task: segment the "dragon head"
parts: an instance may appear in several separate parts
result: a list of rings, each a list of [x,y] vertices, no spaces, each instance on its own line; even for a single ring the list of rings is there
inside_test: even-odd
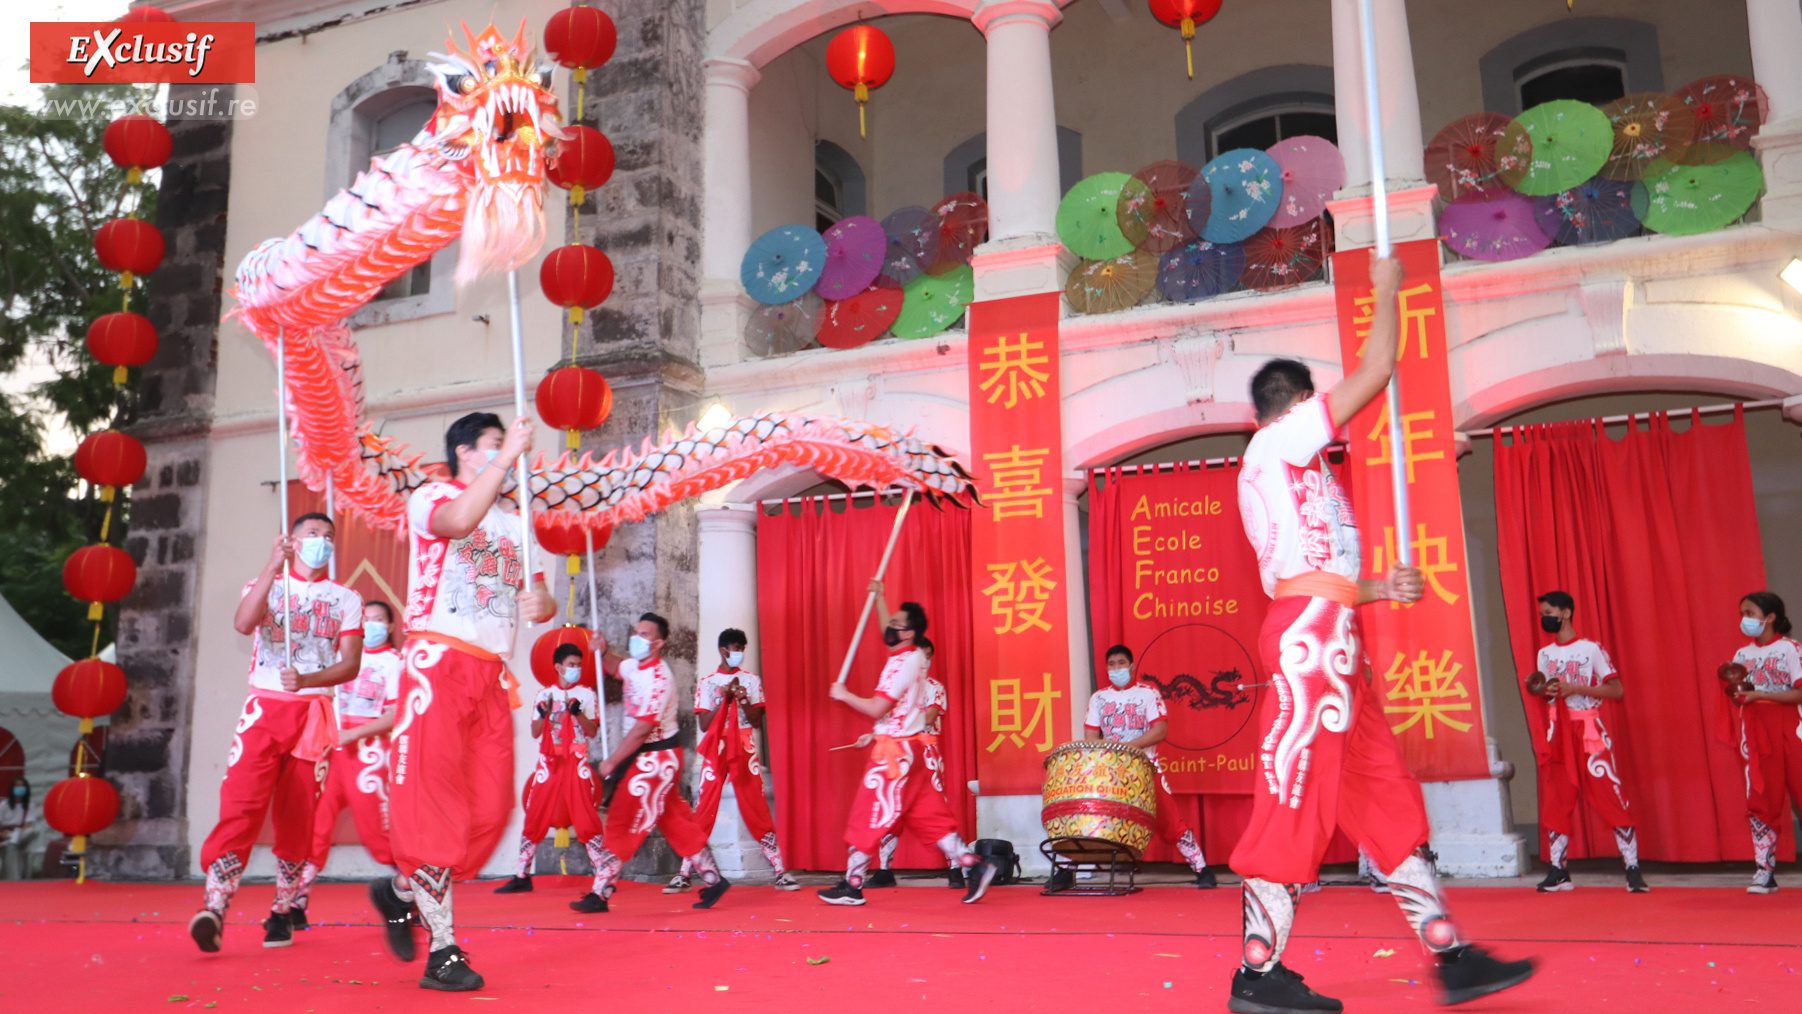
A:
[[[544,239],[543,193],[546,139],[566,136],[548,64],[539,64],[523,23],[513,40],[508,40],[491,25],[478,34],[462,25],[469,51],[460,52],[453,39],[447,39],[448,54],[431,54],[440,102],[432,122],[433,142],[442,154],[465,165],[473,180],[467,202],[457,280],[461,286],[482,274],[513,269],[537,253]]]

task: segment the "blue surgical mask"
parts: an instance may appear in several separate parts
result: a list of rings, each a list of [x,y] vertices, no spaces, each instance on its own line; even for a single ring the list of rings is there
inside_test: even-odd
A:
[[[28,792],[27,788],[20,786],[12,788],[11,793],[14,798],[24,798],[27,796]]]
[[[634,634],[628,640],[628,651],[631,657],[636,660],[644,660],[650,653],[650,641],[641,636]]]
[[[298,559],[306,566],[314,569],[323,567],[331,560],[333,553],[333,544],[331,538],[313,536],[301,539],[297,552]]]
[[[582,666],[579,664],[564,667],[561,671],[561,677],[563,682],[567,685],[574,685],[580,681],[582,673]]]
[[[1132,672],[1130,668],[1124,669],[1108,669],[1109,682],[1116,688],[1123,689],[1132,682]]]
[[[1742,617],[1740,621],[1740,631],[1749,638],[1758,638],[1764,631],[1766,619],[1758,619],[1750,617]]]
[[[738,668],[742,665],[744,658],[744,652],[740,651],[727,652],[726,659],[726,665],[730,668],[734,669]]]
[[[364,621],[364,647],[379,647],[387,642],[389,635],[388,625],[382,621]]]

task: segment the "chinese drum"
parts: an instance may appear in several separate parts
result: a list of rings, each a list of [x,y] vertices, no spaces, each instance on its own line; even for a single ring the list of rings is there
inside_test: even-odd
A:
[[[1048,772],[1043,787],[1042,823],[1051,838],[1072,837],[1101,839],[1121,845],[1140,855],[1149,844],[1155,827],[1155,790],[1157,774],[1154,764],[1141,750],[1124,744],[1102,741],[1071,742],[1053,750],[1044,762]]]

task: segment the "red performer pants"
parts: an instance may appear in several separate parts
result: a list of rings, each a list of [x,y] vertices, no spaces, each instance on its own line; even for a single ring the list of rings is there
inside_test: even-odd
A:
[[[1747,813],[1771,828],[1782,827],[1790,818],[1790,799],[1802,803],[1802,740],[1798,728],[1802,718],[1796,705],[1755,702],[1739,709],[1743,723],[1741,753],[1747,765]]]
[[[1274,600],[1260,634],[1260,650],[1273,684],[1262,705],[1259,720],[1266,733],[1261,742],[1251,821],[1231,857],[1230,868],[1244,876],[1284,884],[1311,883],[1338,825],[1388,874],[1429,839],[1429,826],[1419,783],[1409,772],[1393,734],[1371,696],[1362,667],[1356,609],[1324,598],[1289,596]]]
[[[313,819],[313,839],[311,860],[315,867],[323,869],[327,862],[339,813],[347,807],[351,810],[360,842],[376,862],[390,866],[393,861],[389,840],[389,819],[387,805],[387,753],[384,737],[373,736],[355,741],[348,747],[335,748],[329,758],[330,768]]]
[[[755,742],[750,730],[733,730],[743,738],[744,753],[728,762],[710,756],[703,763],[702,787],[695,810],[701,828],[710,834],[716,820],[725,782],[728,778],[734,789],[740,816],[747,831],[754,840],[760,841],[776,830],[765,796]]]
[[[1570,836],[1575,825],[1574,813],[1579,794],[1597,817],[1610,827],[1631,827],[1634,823],[1621,783],[1611,740],[1599,718],[1595,719],[1602,749],[1592,754],[1585,748],[1585,722],[1573,718],[1561,701],[1549,709],[1551,720],[1547,734],[1551,749],[1549,757],[1539,770],[1539,808],[1542,831]]]
[[[1184,835],[1193,831],[1178,814],[1177,803],[1160,767],[1156,781],[1155,788],[1156,823],[1155,832],[1158,839],[1174,847]],[[1200,841],[1199,834],[1196,834],[1196,842]]]
[[[450,869],[458,880],[474,876],[491,855],[505,827],[512,807],[513,731],[501,660],[482,658],[434,640],[414,636],[406,645],[396,725],[391,735],[390,821],[393,858],[402,873],[410,877],[421,864]]]
[[[219,820],[201,848],[201,867],[206,870],[224,853],[233,853],[246,864],[266,815],[272,814],[275,835],[273,855],[298,866],[306,860],[312,844],[314,813],[328,762],[303,760],[292,753],[302,742],[316,705],[308,698],[253,694],[248,698],[237,722],[220,795]]]
[[[597,810],[596,778],[585,759],[568,755],[549,757],[540,753],[535,771],[524,787],[522,802],[525,811],[523,833],[524,840],[539,843],[552,828],[572,827],[577,840],[586,842],[602,834],[604,829]]]
[[[848,817],[846,841],[854,850],[876,857],[883,837],[910,831],[924,841],[935,844],[958,831],[956,820],[939,783],[936,751],[929,757],[929,743],[905,739],[887,740],[895,749],[887,754],[882,747],[887,737],[879,737],[870,757]]]
[[[627,772],[612,799],[602,841],[607,850],[624,862],[636,854],[653,827],[661,831],[675,852],[686,858],[700,854],[708,845],[709,832],[701,827],[689,805],[675,789],[682,765],[682,752],[679,748],[640,753],[627,763]]]

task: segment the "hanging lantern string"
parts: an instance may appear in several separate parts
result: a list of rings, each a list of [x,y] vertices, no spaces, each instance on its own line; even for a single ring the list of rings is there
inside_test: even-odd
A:
[[[1185,16],[1182,21],[1180,27],[1185,46],[1188,79],[1192,80],[1194,75],[1192,49],[1192,42],[1196,33],[1196,25],[1193,17]]]

